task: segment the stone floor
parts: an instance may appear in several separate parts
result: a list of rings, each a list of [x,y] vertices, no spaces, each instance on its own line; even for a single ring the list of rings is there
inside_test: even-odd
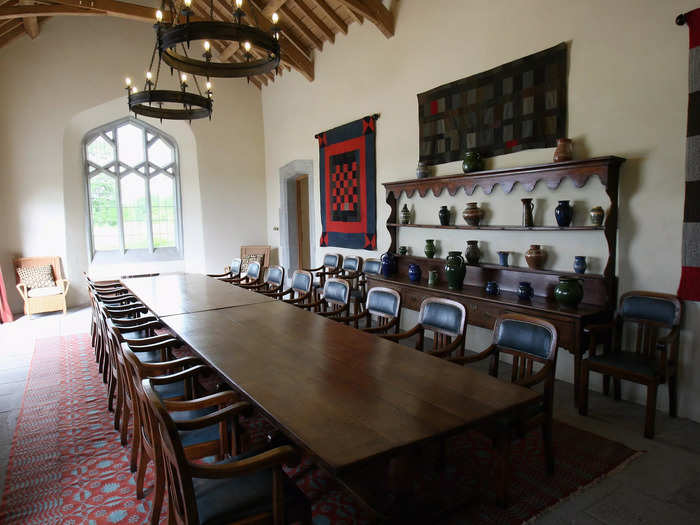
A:
[[[573,407],[573,385],[558,381],[556,385],[555,417],[559,420],[625,444],[631,448],[647,452],[616,473],[576,495],[541,516],[536,522],[544,524],[651,524],[700,523],[700,424],[684,419],[672,419],[662,412],[657,413],[657,437],[653,441],[643,438],[644,408],[628,402],[616,402],[597,393],[591,393],[588,417],[580,417]],[[37,315],[33,319],[21,318],[10,324],[0,325],[0,491],[4,485],[5,473],[12,439],[21,403],[36,338],[85,332],[89,329],[89,309],[72,310],[65,316],[58,314]]]

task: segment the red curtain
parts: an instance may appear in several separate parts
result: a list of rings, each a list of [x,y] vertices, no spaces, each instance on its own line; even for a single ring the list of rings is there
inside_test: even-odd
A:
[[[2,273],[2,269],[0,267],[0,319],[3,323],[12,322],[13,320],[13,315],[11,311],[8,303],[6,290]]]

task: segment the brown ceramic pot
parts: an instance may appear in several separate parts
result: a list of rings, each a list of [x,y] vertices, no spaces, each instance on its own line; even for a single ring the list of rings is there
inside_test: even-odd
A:
[[[463,210],[462,216],[469,226],[478,226],[484,215],[484,211],[478,207],[477,202],[471,202],[467,203],[467,207]]]
[[[530,269],[543,269],[545,261],[546,261],[547,253],[542,249],[540,245],[532,244],[534,245],[530,245],[530,249],[525,253],[525,259]]]
[[[571,139],[565,138],[557,139],[557,146],[554,154],[553,161],[558,162],[568,161],[573,159],[573,148]]]

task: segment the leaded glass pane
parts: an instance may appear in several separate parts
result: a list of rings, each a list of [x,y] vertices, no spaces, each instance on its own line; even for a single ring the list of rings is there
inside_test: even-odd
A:
[[[159,138],[148,148],[148,155],[149,161],[159,167],[163,168],[169,165],[173,162],[174,156],[172,148]]]
[[[144,249],[148,248],[148,229],[147,220],[146,187],[145,180],[141,177],[132,173],[122,178],[120,182],[121,198],[124,233],[125,249]]]
[[[98,251],[107,250],[118,250],[120,246],[120,238],[118,220],[117,191],[116,180],[103,172],[89,179],[90,207],[94,250]]]
[[[174,180],[164,174],[160,174],[150,179],[151,210],[152,216],[153,242],[154,248],[172,247],[176,247],[176,211],[175,188]]]
[[[144,141],[144,133],[142,129],[131,124],[126,124],[117,129],[117,140],[119,160],[128,165],[134,167],[145,160]]]
[[[115,153],[113,145],[108,142],[104,137],[100,135],[87,146],[87,159],[92,162],[100,166],[104,166],[109,163],[115,161]]]

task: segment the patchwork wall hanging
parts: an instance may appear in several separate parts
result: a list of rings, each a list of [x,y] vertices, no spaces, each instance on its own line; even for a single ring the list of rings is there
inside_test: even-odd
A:
[[[376,250],[376,148],[375,143],[377,115],[372,115],[316,135],[319,143],[320,193],[322,232],[319,246],[331,246],[356,249]]]
[[[685,199],[683,229],[682,253],[682,269],[678,295],[682,300],[700,301],[700,8],[678,17],[678,23],[687,23],[690,32],[688,117],[687,118],[686,165]]]
[[[529,149],[556,146],[556,139],[566,137],[567,97],[567,48],[565,42],[556,46],[486,71],[433,89],[418,95],[420,146],[420,161],[430,165],[460,160],[467,150],[478,150],[484,158]]]

